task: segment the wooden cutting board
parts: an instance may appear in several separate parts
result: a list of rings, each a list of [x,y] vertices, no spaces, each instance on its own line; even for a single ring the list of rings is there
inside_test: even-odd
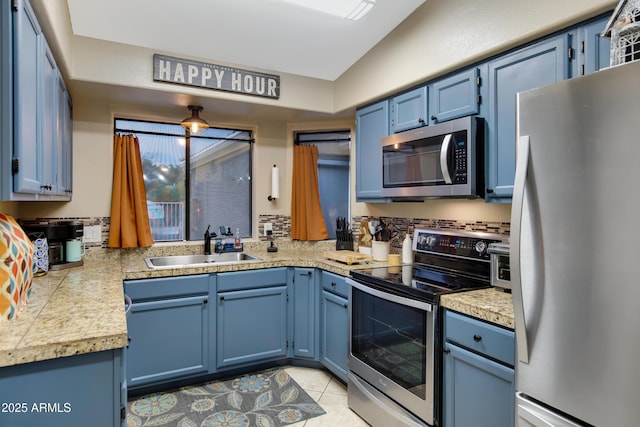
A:
[[[364,262],[368,262],[372,260],[372,256],[358,252],[346,250],[339,251],[325,251],[323,254],[324,257],[328,259],[344,263],[350,265],[356,263]]]

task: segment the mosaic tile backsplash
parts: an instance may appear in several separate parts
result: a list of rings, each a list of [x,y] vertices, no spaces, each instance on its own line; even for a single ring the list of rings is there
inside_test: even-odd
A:
[[[399,233],[391,241],[392,252],[396,252],[401,248],[403,239],[407,231],[411,233],[417,228],[447,229],[488,232],[506,235],[510,235],[510,224],[505,222],[467,221],[419,218],[384,217],[359,216],[352,218],[351,225],[357,250],[357,244],[360,233],[360,222],[365,220],[383,219],[384,223],[393,224]],[[74,221],[86,225],[100,225],[102,230],[102,238],[100,243],[86,243],[87,249],[98,248],[107,248],[110,221],[110,217],[75,217],[73,218],[39,218],[19,221],[21,225],[36,224],[54,224],[63,221]],[[266,241],[271,240],[264,233],[264,223],[272,223],[272,240],[290,239],[291,227],[291,217],[287,215],[259,215],[258,222],[258,236],[256,236],[259,241]]]

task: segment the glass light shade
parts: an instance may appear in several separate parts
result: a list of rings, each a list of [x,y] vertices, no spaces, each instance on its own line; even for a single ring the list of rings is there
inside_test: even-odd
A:
[[[209,128],[209,124],[204,120],[199,117],[199,112],[203,110],[203,107],[199,106],[188,106],[188,109],[192,111],[192,116],[183,120],[181,123],[182,126],[189,128],[191,133],[197,133],[201,131]]]

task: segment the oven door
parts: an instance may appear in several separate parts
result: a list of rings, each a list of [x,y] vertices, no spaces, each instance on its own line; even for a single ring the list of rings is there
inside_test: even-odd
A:
[[[367,382],[380,392],[431,426],[434,422],[434,354],[436,342],[435,335],[435,322],[437,305],[396,295],[347,279],[350,289],[350,338],[349,371]]]

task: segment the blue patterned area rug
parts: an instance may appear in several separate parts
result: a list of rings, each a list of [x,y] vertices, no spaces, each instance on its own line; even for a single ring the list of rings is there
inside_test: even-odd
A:
[[[127,417],[127,426],[133,427],[154,426],[198,427],[282,427],[321,415],[326,412],[281,368],[276,368],[224,381],[217,381],[139,397],[130,400]]]

